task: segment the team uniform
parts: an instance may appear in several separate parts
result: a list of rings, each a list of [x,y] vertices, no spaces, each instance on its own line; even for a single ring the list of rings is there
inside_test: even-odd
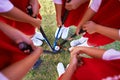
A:
[[[84,14],[84,13],[86,10],[89,4],[89,2],[88,2],[84,4],[83,4],[76,9],[74,10],[70,10],[66,19],[64,23],[65,28],[66,27],[71,27],[69,26],[73,25],[77,26],[79,22]],[[66,0],[53,0],[54,2],[54,3],[58,4],[62,4],[62,18],[65,11],[65,6]],[[79,14],[79,15],[78,16],[78,14]]]
[[[1,31],[0,32],[0,44],[1,42],[0,47],[0,69],[2,69],[13,63],[18,61],[26,57],[28,55],[19,50],[16,44],[8,37]],[[3,0],[1,1],[0,2],[0,12],[6,12],[10,11],[13,7],[14,6],[18,7],[20,9],[26,13],[26,9],[29,4],[29,0]],[[0,17],[0,21],[2,22],[6,22],[4,23],[8,24],[13,27],[19,30],[28,35],[33,35],[35,32],[35,28],[29,24],[21,22],[19,22],[7,19],[1,16]],[[39,18],[41,18],[40,13],[39,16],[38,14]]]
[[[119,24],[120,18],[119,19],[120,15],[120,11],[119,13],[120,7],[120,1],[118,0],[102,0],[102,3],[98,11],[91,20],[98,24],[105,26],[107,26],[113,28],[119,29],[120,27],[120,22]],[[107,37],[98,33],[90,34],[87,33],[83,36],[88,38],[88,42],[90,45],[99,46],[105,45],[110,43],[114,41],[114,40]]]
[[[10,20],[0,16],[0,20],[3,21],[8,24],[18,29],[24,33],[28,35],[33,35],[35,32],[35,28],[32,26],[30,24],[21,22]],[[29,0],[10,0],[13,5],[21,10],[27,14],[27,8],[29,4]],[[38,18],[42,19],[41,18],[40,14],[39,13]]]
[[[100,2],[100,0],[96,1],[98,0],[91,0],[94,1],[92,4],[89,4],[89,2],[83,4],[78,7],[77,9],[69,11],[69,14],[64,24],[65,27],[69,27],[69,26],[73,25],[77,26],[80,21],[81,21],[82,17],[83,16],[85,12],[89,5],[91,9],[96,12],[96,13],[92,19],[91,20],[98,24],[105,26],[111,27],[114,28],[118,28],[116,29],[120,28],[119,19],[120,21],[119,15],[120,17],[120,11],[119,13],[120,5],[120,1],[118,0],[114,0],[116,1],[112,0],[108,1],[109,0],[102,0],[101,5],[97,6],[99,5],[95,6],[95,4],[99,4],[96,2]],[[111,39],[107,37],[97,33],[91,34],[85,33],[87,34],[83,35],[83,37],[88,38],[87,43],[92,46],[102,46],[113,42],[114,40]],[[64,13],[65,7],[64,9],[65,1],[66,0],[62,0],[63,9],[61,10],[63,10],[62,13]],[[98,7],[98,10],[94,9],[97,7]],[[113,11],[110,10],[112,9]],[[115,4],[112,4],[113,3]]]
[[[81,5],[77,9],[71,10],[69,12],[63,26],[62,25],[61,32],[60,32],[61,34],[59,34],[58,38],[61,36],[62,37],[62,39],[66,39],[68,35],[69,28],[70,26],[74,25],[74,26],[77,26],[79,22],[82,19],[82,17],[84,14],[89,4],[89,1]],[[66,3],[66,0],[53,0],[55,4],[62,4],[62,15],[61,16],[62,19],[64,17],[64,12],[65,12],[65,3]],[[55,37],[57,34],[58,29],[56,30]],[[62,35],[62,36],[61,35]]]
[[[102,59],[87,58],[83,58],[82,61],[83,61],[83,65],[78,67],[77,68],[73,74],[71,80],[119,80],[120,78],[120,67],[119,69],[120,65],[120,51],[117,51],[113,49],[110,49],[106,51],[103,55]],[[59,79],[57,80],[62,80],[61,77],[65,74],[61,75]]]
[[[77,68],[72,76],[71,80],[119,80],[120,78],[120,51],[117,51],[113,49],[110,49],[106,51],[103,56],[102,59],[86,58],[82,58],[83,62],[84,62],[83,65]],[[118,0],[102,0],[102,1],[101,5],[99,9],[92,19],[91,20],[98,24],[105,26],[107,26],[113,28],[119,29],[120,27],[120,22],[119,24],[120,18],[120,1]],[[99,46],[103,45],[108,44],[114,41],[114,40],[102,35],[97,33],[91,34],[86,33],[84,36],[84,37],[88,37],[88,43],[95,46]],[[59,80],[62,80],[60,76]],[[120,35],[120,30],[119,33]]]

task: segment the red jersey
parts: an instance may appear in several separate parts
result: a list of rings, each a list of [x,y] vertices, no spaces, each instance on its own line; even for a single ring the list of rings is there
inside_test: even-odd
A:
[[[28,55],[25,54],[16,47],[18,46],[14,44],[12,40],[7,37],[1,30],[0,33],[0,69],[1,69],[13,63],[22,59]],[[15,28],[19,30],[28,35],[33,35],[35,32],[35,27],[34,27],[29,24],[21,22],[10,20],[1,16],[0,17],[0,21],[7,23],[9,25],[10,25]],[[10,0],[13,4],[13,5],[21,10],[27,14],[26,9],[29,3],[29,0]],[[38,17],[41,18],[40,14],[39,13]]]
[[[120,1],[118,0],[102,0],[101,6],[100,7],[98,11],[91,20],[98,24],[105,26],[119,29],[120,27],[120,10],[119,12],[120,8]],[[67,27],[72,26],[70,25],[75,25],[76,27],[82,18],[88,6],[89,2],[88,2],[86,3],[85,3],[79,6],[77,9],[69,11],[69,14],[66,20],[64,25]],[[86,33],[84,36],[84,37],[88,37],[88,44],[95,46],[102,46],[110,43],[114,41],[114,40],[107,37],[103,35],[97,33],[91,34]],[[65,0],[61,0],[63,1],[63,11],[62,11],[64,14],[65,7],[64,9]]]

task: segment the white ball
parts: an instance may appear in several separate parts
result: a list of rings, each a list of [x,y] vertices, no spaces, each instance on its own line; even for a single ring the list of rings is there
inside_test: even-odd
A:
[[[61,48],[59,46],[55,46],[55,50],[57,51]]]

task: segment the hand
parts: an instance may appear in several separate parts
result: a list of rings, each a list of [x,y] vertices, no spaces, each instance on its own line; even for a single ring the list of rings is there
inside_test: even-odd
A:
[[[72,10],[78,8],[80,5],[80,0],[72,0],[68,3],[66,3],[65,8],[68,10]]]
[[[43,52],[43,48],[41,47],[36,47],[32,53],[37,54],[35,53],[42,54]]]
[[[77,68],[78,61],[77,56],[79,55],[77,54],[72,53],[74,52],[69,53],[71,54],[70,59],[70,64],[75,65],[76,65]]]
[[[31,17],[35,19],[30,19],[32,20],[29,22],[27,22],[35,27],[38,27],[39,29],[41,22],[41,21],[38,17],[37,19],[37,15],[34,15],[33,10],[31,5],[30,4],[27,8],[27,11],[28,15],[33,16]],[[32,21],[32,22],[31,23],[31,21]]]
[[[31,15],[34,17],[38,15],[39,13],[39,4],[38,0],[30,0],[29,4],[32,5],[33,14]]]
[[[96,32],[97,31],[97,27],[98,25],[92,21],[90,21],[86,22],[83,26],[83,30],[85,30],[90,34],[92,34]]]
[[[73,55],[76,54],[80,54],[81,50],[79,45],[79,47],[77,46],[75,47],[73,47],[71,51],[71,52]]]
[[[34,46],[32,40],[27,36],[23,34],[21,38],[20,38],[15,42],[18,44],[18,48],[23,51],[23,52],[28,54],[35,50],[36,47]]]
[[[81,57],[78,55],[82,52],[80,52],[80,47],[74,47],[71,52],[71,54],[70,63],[76,65],[76,66],[81,65],[82,61],[81,62]]]
[[[29,23],[35,27],[40,28],[41,22],[42,21],[38,18],[33,18],[33,19],[32,23]]]

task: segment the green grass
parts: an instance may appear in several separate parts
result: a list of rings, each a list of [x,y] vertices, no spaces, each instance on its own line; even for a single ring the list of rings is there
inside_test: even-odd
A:
[[[58,77],[58,75],[56,71],[56,66],[58,62],[63,62],[66,66],[69,61],[69,54],[66,50],[66,52],[63,51],[62,53],[53,55],[49,54],[43,54],[41,57],[41,58],[43,61],[41,65],[38,69],[30,71],[26,76],[24,79],[25,80],[56,80]],[[51,44],[53,45],[55,31],[57,27],[56,25],[55,10],[54,5],[52,1],[53,0],[39,0],[39,1],[41,4],[41,8],[40,12],[42,16],[42,25],[41,25],[45,32]],[[44,42],[43,46],[44,48],[45,49],[50,50],[49,46],[47,45],[45,41]]]
[[[28,73],[24,79],[22,80],[56,80],[58,77],[58,75],[56,71],[56,66],[58,62],[63,62],[65,66],[69,63],[69,56],[70,56],[68,51],[62,51],[61,53],[53,55],[49,54],[43,54],[41,57],[41,58],[43,61],[41,65],[38,69],[34,70],[32,70],[29,72]],[[53,45],[54,38],[54,34],[57,27],[56,25],[55,10],[54,5],[52,1],[53,0],[39,0],[39,1],[41,4],[41,8],[40,12],[42,16],[42,26],[51,44]],[[99,48],[104,48],[108,49],[110,48],[114,48],[118,50],[120,50],[120,42],[115,42],[113,43]],[[43,47],[45,49],[50,50],[49,46],[45,43],[47,42],[44,42]],[[75,28],[73,26],[70,31],[70,33],[74,32]],[[69,43],[68,43],[64,46],[68,47],[69,45]]]

